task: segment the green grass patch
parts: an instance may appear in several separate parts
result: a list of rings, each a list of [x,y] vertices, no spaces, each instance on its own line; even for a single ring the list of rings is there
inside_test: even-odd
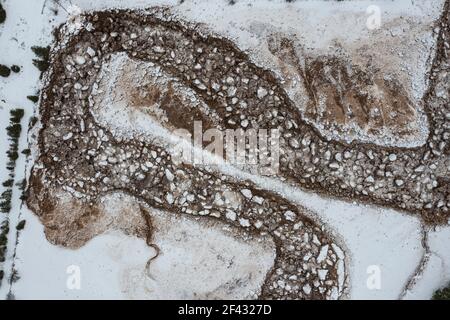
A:
[[[6,12],[3,7],[1,3],[0,4],[0,25],[2,22],[3,24],[6,19]]]
[[[17,224],[16,229],[17,230],[23,230],[25,226],[26,222],[26,220],[22,220]]]
[[[10,68],[2,64],[0,64],[0,76],[4,77],[8,77],[11,73],[11,72]]]
[[[27,99],[33,102],[33,103],[37,103],[39,98],[39,97],[35,95],[30,95],[26,97],[28,98]]]
[[[16,73],[20,72],[21,68],[20,67],[16,65],[12,65],[10,69],[15,73]]]
[[[450,300],[450,282],[447,286],[436,291],[433,295],[432,299],[435,300]]]

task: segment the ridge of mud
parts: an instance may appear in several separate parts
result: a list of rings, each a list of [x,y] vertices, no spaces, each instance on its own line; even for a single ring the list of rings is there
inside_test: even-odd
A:
[[[181,85],[192,89],[203,102],[216,113],[214,118],[209,117],[211,123],[220,128],[239,129],[245,119],[246,128],[279,129],[281,133],[280,146],[281,151],[279,176],[304,188],[342,198],[373,203],[419,214],[427,223],[434,224],[446,223],[449,216],[450,195],[449,190],[449,113],[447,98],[437,96],[436,91],[448,90],[448,49],[445,45],[449,32],[448,22],[449,8],[448,1],[442,17],[438,41],[438,49],[432,69],[430,87],[425,98],[426,111],[429,119],[430,135],[425,146],[413,148],[383,147],[355,142],[348,144],[324,139],[315,128],[303,121],[298,111],[278,84],[274,74],[255,65],[228,40],[203,35],[173,21],[168,22],[150,15],[138,15],[125,11],[107,11],[84,16],[86,23],[91,23],[95,32],[87,40],[91,47],[106,46],[101,55],[124,51],[133,59],[153,62],[179,81]],[[151,36],[135,32],[136,39],[130,39],[131,30],[139,31],[139,24],[147,25]],[[101,38],[95,37],[96,33],[116,36],[108,38],[112,43],[102,43]],[[81,32],[70,40],[74,44],[85,33]],[[82,80],[79,84],[87,94],[89,88]],[[181,107],[178,118],[183,118],[183,111]],[[260,90],[266,95],[257,97]],[[119,15],[125,21],[119,22]]]

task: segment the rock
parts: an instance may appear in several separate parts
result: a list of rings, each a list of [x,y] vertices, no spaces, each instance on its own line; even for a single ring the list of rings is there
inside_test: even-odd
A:
[[[154,48],[153,46],[153,51],[157,53],[164,53],[165,51],[165,49],[159,46],[155,46]]]
[[[323,281],[325,280],[328,272],[328,270],[324,269],[319,269],[318,272],[319,279]]]
[[[96,54],[95,50],[90,47],[88,47],[86,52],[87,52],[88,55],[92,57],[94,57]]]
[[[108,159],[107,159],[109,163],[114,164],[118,162],[117,158],[113,157],[108,157]]]
[[[289,144],[292,148],[297,149],[301,146],[300,145],[299,141],[295,138],[291,138],[290,140],[289,138]]]
[[[234,211],[227,209],[226,214],[225,212],[225,217],[230,220],[235,221],[236,219],[236,213]]]
[[[331,245],[335,253],[338,257],[340,259],[344,259],[345,256],[343,251],[335,244],[334,243]]]
[[[311,292],[311,286],[308,284],[306,284],[302,289],[306,295],[309,295]]]
[[[86,59],[82,56],[78,55],[74,57],[75,61],[78,65],[82,65],[86,63]]]
[[[423,165],[421,165],[417,167],[413,170],[416,172],[423,172],[425,170],[425,166]]]
[[[256,203],[261,205],[262,203],[263,205],[264,199],[264,198],[258,196],[254,196],[252,199],[252,201]]]
[[[203,91],[207,89],[207,88],[203,83],[196,79],[194,82],[194,83],[197,87],[199,89]]]
[[[167,193],[166,195],[166,199],[167,203],[172,204],[173,204],[174,201],[173,196],[171,193]]]
[[[245,198],[250,199],[252,198],[252,194],[251,190],[247,189],[242,189],[241,192],[244,196]]]
[[[261,87],[259,87],[257,91],[257,97],[260,99],[264,98],[267,94],[268,93],[267,90]]]
[[[329,167],[333,169],[339,169],[340,167],[340,166],[337,162],[333,162],[329,164]]]
[[[174,176],[170,170],[166,168],[165,171],[165,175],[168,181],[172,182],[174,180]]]
[[[250,223],[249,220],[244,218],[240,218],[239,221],[240,225],[244,227],[250,227]]]
[[[369,183],[374,183],[375,181],[373,176],[369,176],[364,180]]]
[[[286,220],[291,221],[295,221],[296,217],[297,217],[295,213],[289,210],[284,213],[284,218],[285,216]]]
[[[325,245],[321,247],[319,254],[316,260],[317,260],[318,263],[320,263],[326,259],[328,252],[328,245]]]
[[[311,143],[311,137],[308,135],[306,136],[302,139],[302,145],[306,147],[310,145]]]
[[[231,86],[227,89],[227,93],[228,97],[234,97],[236,93],[237,89],[236,87],[232,86]]]
[[[395,153],[391,153],[389,156],[389,161],[394,162],[396,159],[397,161],[397,155]]]
[[[67,134],[63,136],[63,140],[65,141],[71,139],[73,136],[73,134],[74,133],[71,132],[67,133]]]

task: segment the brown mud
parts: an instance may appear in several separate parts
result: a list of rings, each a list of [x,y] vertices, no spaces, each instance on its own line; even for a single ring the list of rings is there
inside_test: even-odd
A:
[[[93,86],[98,85],[98,73],[103,62],[116,53],[125,52],[131,59],[155,63],[180,84],[195,91],[196,97],[214,111],[214,118],[197,110],[187,115],[184,107],[177,108],[177,93],[169,90],[164,94],[155,86],[130,91],[129,106],[138,108],[156,102],[166,111],[170,128],[190,128],[189,122],[204,120],[211,127],[237,129],[246,120],[249,128],[279,129],[281,155],[279,176],[298,186],[331,196],[387,206],[420,215],[425,222],[435,225],[448,222],[450,203],[449,180],[449,101],[435,94],[438,87],[448,89],[449,49],[444,43],[450,36],[449,24],[450,14],[448,0],[440,24],[438,48],[430,77],[430,87],[424,101],[430,124],[430,134],[426,146],[415,148],[390,148],[355,142],[350,144],[327,140],[314,128],[305,122],[278,82],[274,74],[257,66],[229,40],[199,33],[194,27],[185,23],[171,20],[170,14],[164,10],[157,10],[158,14],[119,10],[90,13],[82,16],[89,29],[83,28],[73,34],[66,34],[65,26],[57,30],[55,45],[51,55],[51,65],[40,100],[40,116],[42,127],[38,135],[39,156],[31,172],[28,204],[46,226],[46,234],[51,242],[73,247],[79,246],[111,226],[148,239],[150,231],[148,221],[140,214],[122,213],[134,217],[119,221],[104,218],[99,202],[102,195],[118,192],[127,193],[155,208],[174,213],[210,217],[244,229],[251,237],[269,233],[276,244],[276,261],[261,290],[260,298],[318,299],[335,298],[343,294],[343,285],[338,276],[339,265],[343,263],[342,253],[325,229],[307,217],[305,209],[290,203],[278,195],[258,188],[250,182],[241,182],[232,177],[186,165],[176,165],[162,145],[140,138],[124,140],[96,123],[91,113]],[[330,85],[322,71],[325,63],[338,66],[334,72],[341,72],[339,61],[319,61],[310,73],[311,93],[325,92],[330,107],[344,114],[347,101],[358,101],[359,107],[354,111],[363,123],[379,101],[370,102],[350,87],[347,96],[342,96],[337,88]],[[391,103],[400,107],[408,105],[407,99],[394,93],[400,89],[377,78],[376,83],[386,91]],[[407,107],[401,109],[405,123],[410,115]],[[320,278],[318,270],[325,270],[326,278]],[[66,201],[67,196],[77,200]]]

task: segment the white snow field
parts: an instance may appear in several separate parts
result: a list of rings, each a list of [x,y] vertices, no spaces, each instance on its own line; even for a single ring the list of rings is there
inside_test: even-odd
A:
[[[257,64],[281,74],[280,65],[268,50],[268,36],[274,33],[294,34],[308,53],[318,55],[341,48],[357,62],[372,54],[374,66],[395,75],[404,82],[418,114],[414,127],[415,135],[405,140],[395,136],[395,132],[384,132],[384,136],[375,138],[360,131],[339,139],[367,141],[382,145],[413,146],[424,144],[429,130],[419,102],[427,86],[426,75],[435,45],[432,24],[439,17],[444,1],[348,1],[341,3],[330,1],[299,1],[287,4],[283,1],[239,1],[232,7],[222,0],[174,1],[128,0],[59,0],[60,6],[50,0],[0,0],[7,13],[7,19],[0,27],[0,64],[21,66],[21,72],[0,80],[0,179],[7,180],[6,153],[8,146],[5,128],[8,124],[9,110],[19,107],[26,110],[19,150],[27,147],[26,125],[37,107],[25,97],[36,93],[39,88],[39,71],[32,65],[33,53],[29,48],[34,45],[48,46],[52,40],[51,31],[73,14],[91,10],[114,8],[143,8],[158,5],[173,6],[173,13],[189,21],[203,23],[204,28],[233,39]],[[220,298],[239,299],[252,298],[262,283],[274,260],[274,245],[270,239],[242,241],[220,222],[202,222],[192,218],[175,216],[159,211],[151,212],[158,226],[152,240],[163,253],[154,258],[157,252],[142,239],[114,231],[97,236],[81,248],[72,250],[50,244],[45,237],[44,229],[39,220],[19,199],[20,191],[14,186],[12,209],[8,216],[0,214],[0,222],[9,218],[10,228],[5,262],[1,264],[5,273],[0,289],[0,299],[13,295],[17,299],[209,299]],[[345,253],[347,275],[341,274],[341,281],[347,285],[346,299],[429,299],[435,290],[450,280],[450,224],[431,230],[426,229],[418,218],[392,209],[329,198],[299,189],[277,180],[249,174],[223,163],[216,169],[241,179],[249,179],[262,188],[274,191],[310,210],[310,217],[330,229]],[[132,124],[125,116],[115,118],[121,106],[105,102],[97,112],[98,120],[125,134],[133,131],[171,140],[170,133],[149,118]],[[382,25],[375,31],[366,28],[367,8],[373,5],[381,8]],[[32,166],[21,153],[16,166],[16,181],[21,181]],[[296,81],[286,82],[285,88],[292,99],[300,99],[303,90]],[[25,228],[17,234],[15,227],[22,218],[26,220]],[[326,137],[337,138],[333,133],[315,123]],[[10,284],[7,280],[16,269],[20,279]],[[71,282],[79,272],[80,287]],[[424,258],[423,269],[417,270]],[[56,16],[51,9],[59,9]]]

